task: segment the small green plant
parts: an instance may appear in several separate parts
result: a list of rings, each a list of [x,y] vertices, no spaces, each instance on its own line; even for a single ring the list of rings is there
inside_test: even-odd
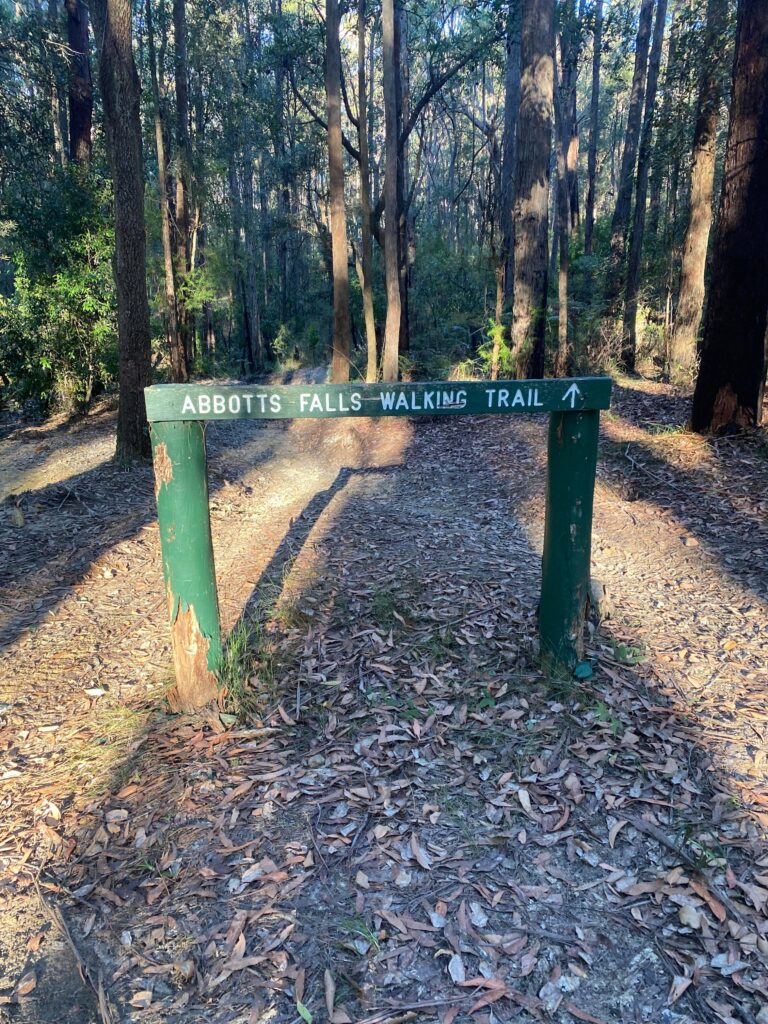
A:
[[[613,654],[616,661],[626,665],[635,665],[644,663],[648,660],[646,651],[640,646],[636,646],[613,642],[612,645]]]
[[[349,934],[355,935],[364,939],[372,950],[377,954],[380,950],[380,944],[377,935],[368,927],[363,919],[359,916],[355,916],[348,918],[342,918],[340,922],[340,929]]]
[[[594,710],[595,718],[600,722],[610,723],[611,732],[614,736],[618,735],[621,725],[620,721],[611,708],[603,701],[597,701]]]

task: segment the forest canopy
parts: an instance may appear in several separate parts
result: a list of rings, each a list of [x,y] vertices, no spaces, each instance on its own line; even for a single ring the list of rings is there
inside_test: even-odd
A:
[[[768,288],[762,268],[768,234],[768,7],[759,0],[484,0],[452,5],[443,2],[231,0],[212,6],[177,0],[0,2],[0,403],[7,409],[85,411],[99,392],[119,386],[118,456],[129,460],[147,451],[141,390],[147,383],[215,376],[251,377],[331,362],[332,380],[535,376],[618,370],[663,376],[684,387],[696,385],[692,422],[699,431],[735,430],[761,423]]]

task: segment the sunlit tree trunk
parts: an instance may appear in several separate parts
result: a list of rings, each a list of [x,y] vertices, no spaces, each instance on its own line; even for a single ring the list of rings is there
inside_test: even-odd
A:
[[[152,0],[146,0],[145,9],[150,76],[154,108],[155,137],[158,166],[158,181],[161,222],[161,233],[164,261],[164,277],[170,369],[172,382],[186,382],[189,378],[187,355],[178,330],[177,304],[170,216],[168,205],[168,181],[161,99],[152,13]]]
[[[548,270],[547,245],[550,167],[553,112],[553,30],[554,0],[523,0],[522,15],[521,62],[522,66],[515,193],[513,212],[514,260],[513,311],[511,347],[517,377],[539,376],[543,374]]]
[[[698,94],[690,183],[690,200],[688,220],[683,248],[677,308],[669,353],[669,369],[672,380],[688,380],[696,365],[698,333],[704,305],[706,260],[711,225],[716,154],[716,142],[722,85],[722,74],[716,61],[704,61]],[[723,43],[727,10],[721,0],[708,0],[705,53],[714,53],[718,42]]]
[[[766,365],[766,326],[768,310],[768,281],[763,254],[768,233],[768,4],[763,0],[739,0],[738,17],[730,115],[720,207],[713,247],[712,277],[703,333],[700,367],[693,401],[692,428],[700,432],[719,432],[755,426],[761,422]]]
[[[326,45],[325,78],[327,106],[327,138],[329,165],[330,208],[333,272],[333,351],[331,379],[335,384],[349,381],[349,367],[351,332],[350,323],[348,265],[341,114],[341,62],[339,32],[340,18],[338,0],[326,0]]]
[[[385,224],[384,228],[387,305],[383,362],[383,380],[396,381],[399,375],[399,348],[401,325],[401,304],[399,270],[398,219],[398,160],[399,156],[397,82],[398,71],[395,58],[395,0],[382,0],[383,95],[385,114],[385,167],[384,200]]]
[[[90,5],[99,52],[99,78],[103,107],[106,144],[113,177],[115,217],[115,249],[114,270],[117,300],[119,347],[119,403],[116,458],[121,462],[129,462],[149,455],[149,443],[143,390],[151,381],[150,323],[145,272],[146,254],[140,86],[132,52],[132,13],[130,0],[92,0]]]

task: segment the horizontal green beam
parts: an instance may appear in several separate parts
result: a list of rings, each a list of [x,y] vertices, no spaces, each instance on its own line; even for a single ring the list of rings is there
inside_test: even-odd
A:
[[[318,386],[284,385],[271,387],[227,385],[219,386],[172,384],[152,386],[144,390],[148,421],[316,418],[402,416],[433,416],[541,413],[608,409],[612,380],[606,376],[564,379],[417,383],[388,385],[366,384],[322,385]]]

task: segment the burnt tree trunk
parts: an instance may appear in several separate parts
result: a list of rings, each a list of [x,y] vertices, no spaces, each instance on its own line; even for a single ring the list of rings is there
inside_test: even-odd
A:
[[[69,54],[69,84],[68,91],[69,113],[69,157],[79,163],[86,163],[90,161],[92,149],[92,138],[93,88],[89,58],[89,15],[87,5],[81,0],[65,0]]]
[[[742,429],[760,424],[766,365],[766,326],[768,307],[768,279],[762,254],[768,234],[768,4],[763,0],[742,0],[739,4],[729,125],[720,206],[713,250],[712,278],[704,327],[700,366],[693,402],[691,426],[698,432],[722,432]]]
[[[175,217],[177,230],[176,271],[178,316],[179,330],[188,363],[192,360],[192,321],[184,299],[183,288],[179,294],[179,283],[183,284],[186,275],[190,268],[191,238],[189,209],[190,205],[189,195],[192,165],[189,132],[189,108],[187,74],[186,35],[186,17],[185,0],[173,0],[173,17],[175,44],[174,69],[176,100],[176,139],[177,145]]]
[[[512,358],[517,377],[541,376],[543,372],[548,272],[547,245],[549,193],[553,111],[553,34],[554,0],[523,0],[522,11],[521,62],[522,67],[518,129],[518,146],[513,215],[514,251],[513,315],[511,337]]]
[[[146,258],[140,86],[132,49],[132,13],[130,0],[93,0],[90,5],[99,51],[99,77],[104,113],[105,140],[113,177],[115,220],[115,247],[114,270],[117,299],[119,346],[119,402],[116,459],[123,464],[149,456],[149,441],[143,390],[151,381],[150,322],[145,272]]]

